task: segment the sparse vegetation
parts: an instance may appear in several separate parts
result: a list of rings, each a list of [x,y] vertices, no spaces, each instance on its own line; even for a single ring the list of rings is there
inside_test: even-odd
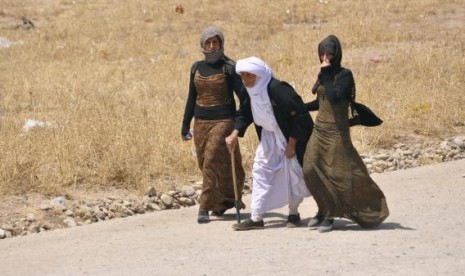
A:
[[[14,43],[11,47],[0,47],[0,196],[33,193],[48,195],[66,194],[75,189],[120,188],[143,192],[150,186],[166,190],[166,178],[181,184],[200,179],[192,143],[183,143],[180,138],[180,126],[186,98],[190,64],[202,57],[198,44],[201,31],[209,25],[216,25],[224,31],[226,54],[234,60],[256,54],[268,62],[277,77],[291,82],[307,102],[315,97],[309,93],[318,69],[317,43],[330,33],[336,34],[343,43],[343,63],[355,73],[359,101],[371,107],[386,123],[374,129],[355,127],[351,133],[361,151],[379,147],[389,147],[398,142],[410,143],[413,134],[430,139],[465,133],[464,84],[465,79],[464,40],[465,10],[462,1],[423,0],[419,1],[339,1],[299,0],[277,1],[225,1],[201,0],[184,1],[48,0],[3,0],[0,9],[0,36]],[[255,137],[251,131],[241,143],[246,168],[250,168],[256,143]],[[24,132],[22,128],[27,118],[52,123],[56,127],[47,127]],[[35,28],[21,28],[23,15],[34,22]],[[183,13],[174,11],[177,4],[183,5]]]

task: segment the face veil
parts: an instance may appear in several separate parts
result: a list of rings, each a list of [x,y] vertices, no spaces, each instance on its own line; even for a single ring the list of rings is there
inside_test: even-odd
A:
[[[200,45],[202,49],[202,51],[205,57],[205,61],[208,63],[213,64],[220,60],[220,59],[224,57],[224,36],[222,32],[217,28],[212,26],[210,26],[203,31],[200,40]],[[220,45],[221,44],[219,49],[215,51],[206,51],[205,48],[204,49],[206,41],[210,38],[217,36],[220,41]]]

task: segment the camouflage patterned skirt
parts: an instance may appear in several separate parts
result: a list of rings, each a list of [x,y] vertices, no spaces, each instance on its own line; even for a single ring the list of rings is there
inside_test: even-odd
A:
[[[235,198],[232,174],[231,157],[226,146],[225,139],[234,130],[234,121],[230,119],[228,120],[202,120],[196,119],[194,125],[194,139],[199,167],[202,173],[203,178],[202,193],[200,197],[200,209],[207,210],[215,210],[228,209],[234,207]],[[235,161],[236,179],[239,196],[240,199],[241,197],[245,177],[239,145],[237,145],[235,151]]]

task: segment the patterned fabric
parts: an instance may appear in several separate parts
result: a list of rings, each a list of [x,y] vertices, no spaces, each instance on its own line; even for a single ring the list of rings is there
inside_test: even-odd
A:
[[[196,119],[194,125],[194,139],[199,167],[202,172],[203,178],[202,193],[200,199],[200,209],[207,210],[216,210],[233,207],[235,198],[232,177],[231,157],[227,149],[225,142],[225,137],[229,135],[234,129],[234,120],[202,120]],[[236,146],[235,157],[236,180],[239,196],[241,198],[242,191],[245,178],[245,173],[242,165],[242,161],[239,146]]]
[[[200,106],[207,106],[224,105],[230,103],[230,96],[228,93],[228,88],[226,74],[218,74],[206,77],[201,76],[198,70],[195,74],[194,81],[197,90],[198,96],[197,94],[196,104]]]
[[[194,124],[194,140],[199,167],[202,172],[203,180],[202,193],[200,199],[200,209],[207,210],[217,210],[226,209],[234,207],[235,196],[232,175],[231,157],[226,146],[225,139],[234,129],[234,119],[214,120],[203,120],[196,118]],[[197,91],[197,97],[196,104],[203,106],[213,106],[227,104],[230,100],[228,93],[226,74],[218,74],[207,77],[203,77],[196,71],[194,81]],[[239,144],[234,152],[235,156],[236,181],[240,200],[245,178],[245,173],[243,168]]]
[[[319,102],[319,109],[313,132],[308,145],[304,161],[304,173],[307,186],[314,198],[323,217],[327,219],[338,217],[344,217],[354,221],[363,227],[374,227],[378,225],[388,217],[389,212],[385,197],[383,193],[370,176],[363,161],[352,144],[348,122],[348,100],[344,99],[337,104],[331,105],[326,97],[324,86],[319,86],[317,90]]]

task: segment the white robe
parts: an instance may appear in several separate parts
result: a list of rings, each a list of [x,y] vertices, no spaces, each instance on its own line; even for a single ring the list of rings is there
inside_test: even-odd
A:
[[[251,105],[254,123],[262,127],[261,138],[255,154],[252,172],[253,181],[252,192],[251,212],[253,217],[257,215],[262,215],[268,211],[282,207],[292,202],[298,205],[304,197],[310,196],[310,193],[305,185],[302,168],[299,163],[296,156],[289,159],[285,156],[285,150],[288,142],[280,129],[275,117],[267,89],[268,84],[272,77],[272,71],[263,61],[255,57],[239,60],[236,65],[236,73],[247,72],[255,74],[257,77],[254,87],[246,87],[251,100]]]
[[[253,181],[252,192],[251,213],[260,215],[272,210],[285,206],[295,198],[302,198],[310,196],[309,192],[304,181],[302,168],[298,162],[296,156],[290,159],[286,158],[284,153],[287,142],[279,129],[279,133],[272,132],[262,129],[261,140],[256,151],[254,161],[252,172]]]

